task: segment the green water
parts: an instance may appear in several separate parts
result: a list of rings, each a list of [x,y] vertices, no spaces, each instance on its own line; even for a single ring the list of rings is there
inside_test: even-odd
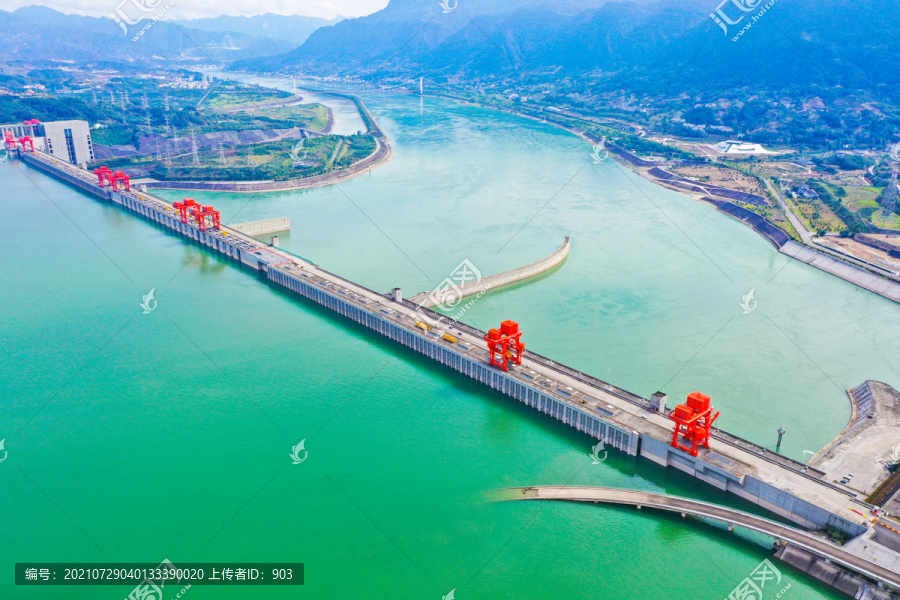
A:
[[[10,456],[1,464],[0,598],[124,599],[129,587],[14,587],[12,563],[34,561],[130,562],[297,561],[307,564],[303,588],[192,587],[185,598],[440,598],[453,589],[460,599],[723,598],[768,555],[766,539],[665,515],[589,505],[485,502],[485,491],[527,484],[573,483],[661,490],[746,507],[686,477],[611,451],[605,464],[592,465],[588,438],[263,282],[255,273],[220,259],[114,207],[107,206],[15,162],[0,163],[0,246],[3,368],[0,432]],[[440,100],[376,95],[366,100],[393,141],[396,158],[370,174],[332,188],[263,195],[193,195],[222,209],[227,222],[289,216],[294,228],[281,245],[344,276],[383,292],[399,284],[408,295],[437,286],[465,257],[488,275],[547,255],[571,234],[573,252],[563,267],[534,282],[489,293],[463,319],[485,329],[508,317],[520,321],[528,347],[645,395],[662,388],[674,398],[697,388],[713,396],[724,428],[771,446],[781,425],[787,429],[784,452],[800,459],[843,429],[850,411],[844,390],[870,378],[900,385],[898,306],[782,256],[751,230],[684,196],[658,188],[611,163],[593,164],[586,143],[537,123]],[[785,567],[783,584],[795,599],[839,597]],[[290,448],[305,438],[309,460],[292,466]],[[760,303],[745,316],[738,303],[752,287]],[[159,307],[145,316],[138,304],[152,287]]]

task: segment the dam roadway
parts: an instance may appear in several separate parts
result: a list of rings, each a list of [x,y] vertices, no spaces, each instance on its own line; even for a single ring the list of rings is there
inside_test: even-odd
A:
[[[768,535],[844,566],[856,572],[900,588],[900,575],[890,570],[859,557],[815,535],[745,512],[697,500],[664,494],[624,489],[578,486],[537,486],[510,489],[509,500],[547,500],[629,505],[639,508],[651,508],[708,518]]]
[[[871,507],[852,490],[826,480],[824,473],[723,431],[714,430],[709,446],[696,457],[670,446],[674,422],[652,409],[649,400],[526,349],[522,363],[504,371],[491,366],[483,331],[441,315],[400,297],[379,293],[324,270],[318,265],[229,228],[201,230],[194,222],[182,222],[171,203],[142,192],[117,192],[98,186],[96,176],[82,169],[56,160],[40,152],[18,152],[24,162],[104,201],[121,207],[265,275],[272,284],[290,290],[404,346],[558,420],[629,455],[643,457],[662,466],[675,468],[693,477],[751,502],[809,530],[835,529],[853,538],[868,531]]]

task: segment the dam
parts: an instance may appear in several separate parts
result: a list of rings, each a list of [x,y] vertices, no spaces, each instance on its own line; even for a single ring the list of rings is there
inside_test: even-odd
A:
[[[829,529],[854,537],[869,530],[871,506],[850,489],[828,481],[824,473],[720,430],[713,431],[710,447],[695,456],[671,446],[672,421],[656,409],[652,401],[530,351],[524,351],[521,365],[513,365],[507,372],[491,366],[483,331],[459,322],[448,323],[444,329],[420,327],[422,322],[440,322],[444,317],[403,298],[402,294],[380,293],[347,280],[312,263],[225,226],[207,229],[181,219],[174,206],[149,194],[101,187],[93,174],[38,152],[20,152],[18,157],[28,165],[69,183],[101,200],[120,207],[261,273],[268,281],[338,313],[499,392],[517,400],[631,456],[642,457],[663,466],[675,468],[709,484],[739,496],[805,528],[815,530]]]

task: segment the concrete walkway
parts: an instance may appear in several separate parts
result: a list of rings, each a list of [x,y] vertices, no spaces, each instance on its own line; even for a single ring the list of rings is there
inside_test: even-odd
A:
[[[537,486],[511,489],[508,500],[547,500],[621,504],[658,509],[709,518],[769,535],[821,557],[826,558],[855,572],[896,587],[900,590],[900,574],[849,552],[815,535],[745,512],[701,501],[663,494],[615,488],[568,486]]]

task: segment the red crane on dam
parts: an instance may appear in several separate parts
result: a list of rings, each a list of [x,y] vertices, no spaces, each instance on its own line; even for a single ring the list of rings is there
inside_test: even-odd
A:
[[[122,171],[113,171],[106,166],[102,166],[94,171],[98,178],[99,187],[104,187],[107,183],[114,191],[118,192],[120,187],[126,191],[130,191],[130,177]]]
[[[720,415],[711,404],[710,396],[695,391],[688,395],[686,403],[677,405],[669,414],[669,418],[675,422],[675,426],[671,446],[689,453],[693,456],[698,456],[700,447],[709,448],[709,436],[713,423]],[[683,445],[679,442],[679,435],[684,435],[690,443],[690,447]]]
[[[198,226],[201,231],[206,231],[207,227],[207,218],[211,219],[211,226],[216,229],[221,229],[220,222],[221,216],[220,211],[216,211],[213,206],[203,206],[195,208],[192,214],[197,222]]]
[[[130,177],[122,171],[115,171],[113,175],[112,184],[114,191],[119,191],[119,183],[121,183],[121,186],[124,190],[129,191],[131,190],[130,185]]]
[[[186,224],[188,223],[188,212],[193,208],[200,208],[200,206],[194,199],[185,198],[180,202],[177,201],[173,203],[173,207],[179,211],[181,221]]]
[[[7,150],[16,150],[17,146],[17,142],[12,132],[8,130],[5,134],[5,142]]]
[[[111,181],[112,174],[111,170],[107,167],[104,166],[94,170],[95,175],[97,175],[98,179],[98,183],[100,187],[104,187],[106,181]]]
[[[522,333],[519,329],[518,323],[510,320],[502,321],[500,329],[490,329],[484,339],[487,343],[490,354],[490,364],[508,371],[508,360],[521,365],[525,345],[521,341]]]
[[[221,215],[220,211],[215,210],[213,206],[204,206],[189,198],[185,198],[180,202],[177,201],[173,203],[174,208],[180,212],[180,218],[183,223],[187,224],[191,218],[197,223],[198,228],[202,231],[206,231],[207,227],[210,226],[216,229],[221,229]]]
[[[17,140],[21,146],[23,151],[26,151],[30,149],[31,152],[34,152],[34,147],[33,140],[30,136],[25,136]]]

